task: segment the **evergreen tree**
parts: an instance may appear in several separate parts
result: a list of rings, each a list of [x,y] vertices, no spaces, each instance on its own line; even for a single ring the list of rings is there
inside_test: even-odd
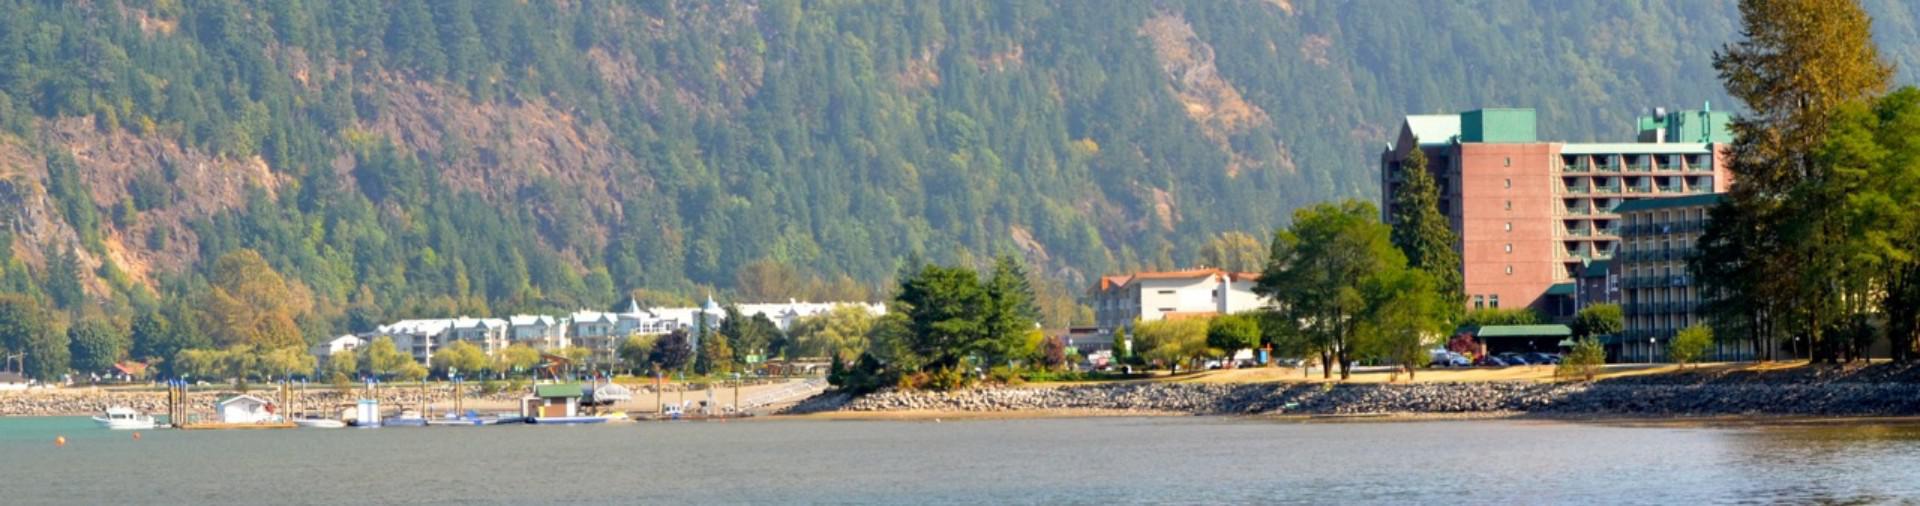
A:
[[[726,335],[722,333],[710,333],[699,340],[698,351],[695,358],[694,369],[697,374],[708,375],[723,375],[733,371],[734,353]]]
[[[55,316],[32,300],[21,296],[6,295],[0,297],[0,349],[8,350],[12,353],[24,354],[24,373],[28,376],[46,382],[54,381],[69,370],[69,353],[66,334],[53,329]]]
[[[1035,326],[1038,311],[1033,302],[1034,295],[1021,263],[1011,256],[1001,256],[997,260],[992,274],[985,289],[987,306],[984,321],[987,334],[984,349],[980,350],[989,363],[998,363],[1016,357],[1027,341],[1030,334],[1036,331]]]
[[[1463,287],[1462,260],[1458,249],[1459,239],[1452,229],[1448,219],[1439,207],[1439,189],[1427,165],[1427,159],[1416,138],[1407,157],[1402,161],[1395,174],[1400,180],[1400,185],[1394,196],[1392,216],[1392,242],[1407,258],[1409,266],[1425,271],[1434,281],[1445,302],[1451,304],[1448,315],[1456,315],[1465,308],[1466,298]]]

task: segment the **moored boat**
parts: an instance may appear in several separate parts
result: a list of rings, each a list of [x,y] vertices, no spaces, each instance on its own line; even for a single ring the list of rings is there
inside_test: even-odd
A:
[[[347,423],[339,420],[319,418],[294,418],[293,423],[297,426],[303,428],[311,428],[332,429],[343,428],[347,427]]]
[[[392,427],[423,427],[428,425],[428,420],[415,410],[404,410],[399,416],[382,419],[382,425]]]
[[[140,430],[153,429],[156,425],[154,418],[138,411],[124,407],[111,407],[106,410],[105,415],[92,417],[92,419],[107,429],[118,430]]]
[[[555,416],[551,417],[535,417],[528,419],[528,423],[547,425],[564,425],[595,424],[608,422],[608,418],[603,416]]]

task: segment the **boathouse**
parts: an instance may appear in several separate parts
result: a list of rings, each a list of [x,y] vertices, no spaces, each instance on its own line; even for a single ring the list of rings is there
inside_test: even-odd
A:
[[[562,383],[556,384],[534,385],[533,394],[522,399],[522,415],[529,417],[570,417],[579,416],[580,401],[585,393],[580,383]]]
[[[235,424],[250,424],[271,422],[275,420],[274,408],[271,402],[251,395],[240,394],[223,398],[218,401],[216,405],[222,423]]]

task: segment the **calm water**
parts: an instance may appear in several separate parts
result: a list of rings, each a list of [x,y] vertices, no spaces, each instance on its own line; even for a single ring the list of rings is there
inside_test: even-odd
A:
[[[84,418],[0,419],[0,504],[672,503],[1319,503],[1581,504],[1832,503],[1913,502],[1920,492],[1920,425],[1760,428],[1634,428],[1546,422],[1492,421],[1336,424],[1306,424],[1218,418],[1084,419],[945,422],[763,421],[566,427],[396,428],[370,430],[146,431],[143,439],[95,428]],[[65,448],[52,445],[55,434],[69,438]]]

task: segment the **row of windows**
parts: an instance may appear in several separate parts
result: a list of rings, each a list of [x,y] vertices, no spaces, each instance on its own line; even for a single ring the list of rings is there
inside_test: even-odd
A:
[[[1473,305],[1474,309],[1481,309],[1490,308],[1497,309],[1500,307],[1499,294],[1492,294],[1490,295],[1473,295]],[[1511,266],[1508,266],[1509,273],[1511,273]]]

